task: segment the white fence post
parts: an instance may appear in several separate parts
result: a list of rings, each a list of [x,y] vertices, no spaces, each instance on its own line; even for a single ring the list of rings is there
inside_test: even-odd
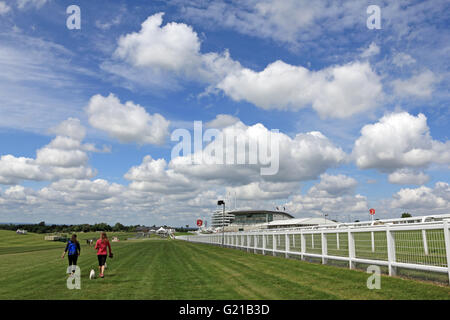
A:
[[[450,285],[450,236],[449,225],[447,220],[444,220],[443,226],[444,230],[444,237],[445,241],[447,266],[448,271],[449,283]]]
[[[327,236],[326,234],[322,232],[321,235],[321,239],[322,257],[322,264],[326,264],[327,262],[327,257],[326,259],[327,253]]]
[[[425,255],[428,255],[429,253],[428,249],[427,236],[426,231],[424,228],[422,231],[422,235],[424,250]]]
[[[275,251],[277,247],[276,240],[276,234],[273,234],[272,237],[272,253],[274,257],[276,255]]]
[[[246,242],[247,252],[251,251],[250,250],[250,235],[248,235],[246,236],[247,240]]]
[[[374,237],[374,233],[372,230],[371,235],[371,246],[372,252],[375,252],[375,244]]]
[[[288,258],[289,258],[289,254],[288,253],[290,250],[290,243],[289,234],[286,233],[285,238],[285,257]]]
[[[355,257],[355,246],[354,235],[349,228],[348,233],[348,244],[349,262],[349,268],[352,269],[354,268],[354,264],[353,260]]]
[[[386,225],[387,248],[388,254],[388,261],[389,275],[391,276],[395,276],[396,274],[396,267],[392,266],[392,263],[396,261],[395,244],[395,239],[393,235],[393,233],[390,229],[389,225]]]
[[[306,253],[306,245],[305,234],[304,236],[303,231],[301,231],[301,259],[304,260],[305,258],[304,254]]]
[[[262,251],[263,255],[265,255],[266,241],[266,235],[263,234],[262,237]]]

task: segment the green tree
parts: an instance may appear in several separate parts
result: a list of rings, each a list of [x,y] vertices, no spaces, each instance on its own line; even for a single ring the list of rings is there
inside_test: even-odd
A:
[[[402,213],[401,218],[408,218],[413,216],[409,213],[405,212],[406,213]]]
[[[125,228],[126,227],[122,224],[118,222],[114,225],[113,230],[113,231],[117,232],[119,231],[123,231]]]

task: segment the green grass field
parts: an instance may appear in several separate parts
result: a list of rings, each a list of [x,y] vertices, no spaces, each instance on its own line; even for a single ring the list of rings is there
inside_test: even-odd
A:
[[[173,240],[126,240],[131,234],[117,234],[122,242],[112,243],[115,259],[108,259],[108,268],[103,279],[89,280],[88,275],[91,267],[97,271],[95,251],[82,241],[97,234],[79,234],[82,250],[79,260],[79,265],[82,271],[81,290],[69,290],[66,286],[66,273],[67,259],[60,259],[65,243],[43,241],[44,235],[18,235],[10,231],[0,231],[0,299],[450,299],[450,288],[412,280],[382,276],[381,290],[369,290],[366,286],[367,274],[363,272],[275,257],[258,255],[237,250]]]

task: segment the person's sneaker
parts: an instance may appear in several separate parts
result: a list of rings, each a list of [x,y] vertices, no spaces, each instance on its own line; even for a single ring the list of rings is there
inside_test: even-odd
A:
[[[100,278],[104,278],[104,275],[102,274],[100,274]]]

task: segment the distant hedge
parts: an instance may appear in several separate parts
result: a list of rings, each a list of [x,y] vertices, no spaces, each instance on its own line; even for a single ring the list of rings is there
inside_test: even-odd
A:
[[[113,227],[105,223],[92,224],[68,225],[56,225],[54,224],[50,225],[46,225],[45,222],[41,222],[37,224],[0,224],[0,230],[10,230],[15,231],[18,229],[24,229],[29,232],[38,233],[60,233],[83,232],[93,232],[97,231],[118,232],[135,232],[140,225],[129,226],[125,226],[117,222]]]

